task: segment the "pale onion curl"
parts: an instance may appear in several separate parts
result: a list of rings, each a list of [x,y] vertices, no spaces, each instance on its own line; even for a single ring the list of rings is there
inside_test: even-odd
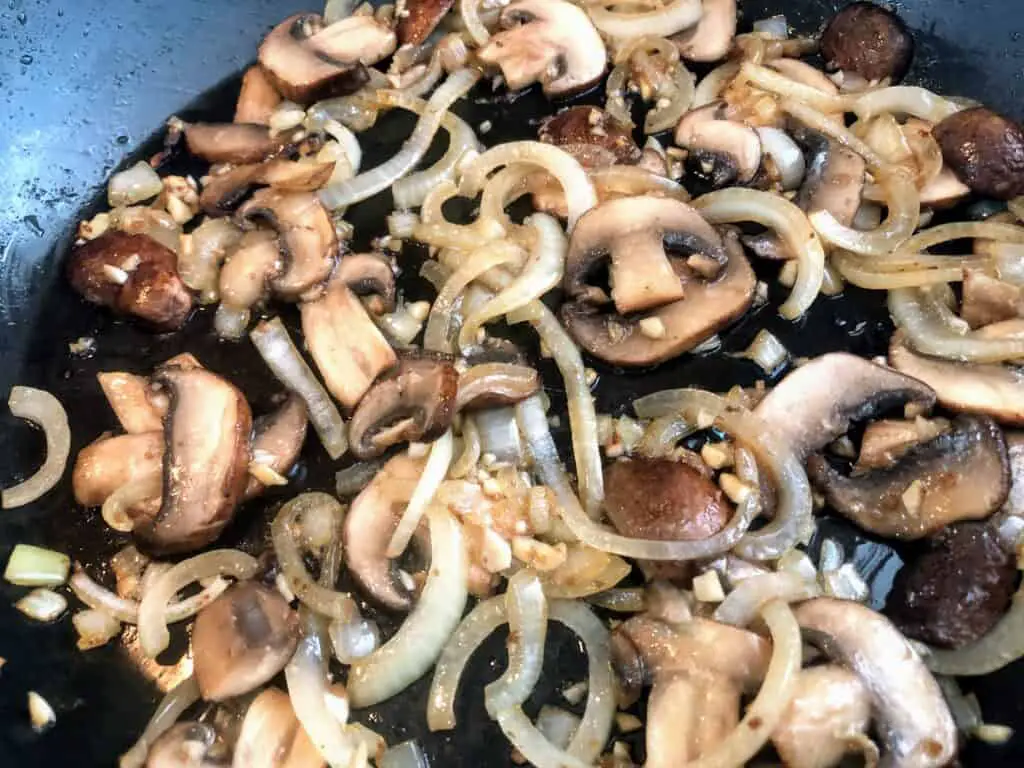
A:
[[[603,200],[621,196],[656,195],[673,198],[685,202],[690,201],[690,195],[682,185],[666,177],[637,166],[613,165],[600,168],[589,169],[588,173],[598,192],[599,198]]]
[[[736,77],[740,70],[740,62],[730,61],[719,66],[706,75],[698,84],[695,91],[692,106],[692,110],[705,106],[718,99],[725,87]]]
[[[439,248],[453,248],[463,251],[472,251],[505,236],[506,229],[502,221],[481,214],[473,224],[465,225],[452,223],[445,218],[442,208],[443,204],[459,194],[457,186],[453,182],[443,181],[427,194],[423,200],[419,223],[414,227],[412,237],[420,242]]]
[[[90,608],[107,613],[123,623],[130,624],[138,624],[140,602],[124,598],[94,581],[80,566],[77,566],[69,581],[69,587],[76,597]],[[230,584],[226,579],[218,577],[213,579],[198,594],[167,604],[164,619],[167,624],[176,623],[192,617],[226,591]]]
[[[825,257],[822,245],[803,211],[794,204],[777,194],[749,189],[732,188],[715,191],[696,199],[691,203],[709,223],[718,224],[753,221],[777,231],[796,256],[798,268],[796,281],[788,298],[779,308],[780,315],[787,319],[797,319],[806,312],[820,292],[824,277]]]
[[[537,141],[517,141],[497,145],[463,165],[460,194],[472,198],[484,188],[489,174],[498,167],[518,163],[528,163],[546,171],[558,181],[564,192],[568,210],[568,231],[572,230],[580,217],[598,203],[595,189],[585,170],[574,157],[559,147]]]
[[[881,114],[908,115],[936,124],[963,108],[954,102],[924,88],[913,86],[893,86],[869,91],[853,99],[848,106],[849,111],[854,112],[861,121]]]
[[[843,251],[836,251],[831,258],[831,262],[844,280],[856,286],[871,290],[886,290],[942,284],[962,281],[965,269],[994,270],[994,262],[989,257],[971,256],[933,256],[929,254],[919,254],[917,259],[907,252],[908,259],[895,261],[888,258],[868,259]]]
[[[145,765],[150,747],[157,739],[172,728],[183,713],[200,699],[199,688],[194,676],[189,676],[167,692],[158,705],[139,738],[131,748],[119,758],[118,768],[141,768]]]
[[[13,386],[8,401],[9,408],[13,416],[29,421],[42,429],[46,444],[46,455],[41,467],[32,475],[19,484],[3,490],[0,496],[0,505],[4,509],[16,508],[33,502],[49,491],[59,482],[66,467],[70,451],[71,435],[66,411],[55,396],[44,390],[23,386]]]
[[[820,596],[820,591],[815,582],[810,581],[799,574],[785,571],[780,571],[751,577],[743,580],[730,591],[723,602],[718,605],[713,615],[715,621],[744,628],[753,622],[766,604],[773,600],[779,600],[788,604],[814,598]]]
[[[453,457],[453,436],[450,428],[431,444],[431,448],[422,473],[418,480],[408,503],[395,529],[386,551],[386,557],[397,558],[405,551],[426,511],[446,476]]]
[[[484,47],[490,38],[490,33],[480,18],[479,11],[481,0],[459,0],[459,13],[466,31],[477,47]]]
[[[826,115],[845,112],[849,105],[849,97],[827,93],[812,86],[794,80],[770,68],[747,61],[741,65],[738,77],[761,89],[808,106]]]
[[[692,27],[700,21],[703,11],[701,0],[672,0],[661,8],[645,11],[626,11],[610,10],[599,4],[588,3],[585,8],[593,24],[603,35],[614,38],[625,39],[647,36],[656,36],[667,37]]]
[[[511,707],[519,707],[526,702],[539,679],[542,669],[548,619],[548,605],[543,585],[535,573],[526,567],[509,578],[505,599],[506,613],[509,626],[508,665],[501,677],[485,687],[485,706],[491,717],[496,718],[503,712]]]

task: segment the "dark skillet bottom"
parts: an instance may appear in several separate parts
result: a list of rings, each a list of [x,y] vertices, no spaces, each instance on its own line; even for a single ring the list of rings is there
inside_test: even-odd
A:
[[[0,602],[0,654],[8,659],[0,689],[0,765],[65,765],[108,766],[139,735],[159,695],[136,669],[123,643],[81,654],[74,647],[74,634],[67,616],[53,626],[31,625],[9,606],[20,592],[4,585]],[[242,387],[258,413],[266,411],[279,388],[249,344],[220,343],[211,332],[211,312],[200,312],[181,335],[155,336],[80,301],[61,280],[47,296],[26,359],[22,383],[49,389],[65,404],[72,422],[73,453],[116,423],[95,381],[96,372],[115,369],[145,372],[172,355],[186,349]],[[474,659],[458,702],[459,728],[450,734],[430,734],[425,727],[427,679],[394,700],[357,716],[393,743],[415,736],[425,746],[434,765],[512,765],[506,740],[484,712],[482,687],[504,667],[504,634],[498,633]],[[842,297],[818,300],[806,318],[795,324],[781,320],[775,310],[786,291],[774,283],[774,266],[758,265],[760,276],[771,285],[771,301],[722,335],[724,352],[742,351],[762,327],[778,336],[794,356],[812,356],[840,348],[865,356],[883,354],[891,329],[882,294],[849,289]],[[654,370],[624,374],[591,362],[601,375],[596,392],[599,412],[623,413],[634,397],[668,387],[695,386],[722,391],[735,384],[750,385],[762,375],[752,363],[718,354],[685,357]],[[66,481],[45,500],[54,513],[30,528],[25,515],[10,515],[0,525],[0,542],[44,542],[89,565],[94,576],[108,577],[104,562],[126,542],[108,532],[97,514],[76,508]],[[535,136],[537,118],[553,108],[532,91],[514,100],[481,97],[457,110],[475,126],[489,120],[495,128],[482,138],[488,143]],[[824,535],[838,538],[861,572],[872,580],[874,607],[880,607],[900,562],[898,553],[838,520],[823,519],[813,553]],[[576,640],[557,625],[552,627],[545,660],[545,673],[526,711],[533,716],[543,702],[567,706],[559,691],[585,677],[585,665]],[[1024,728],[1024,666],[1018,663],[1001,673],[965,684],[978,694],[987,721]],[[267,519],[293,491],[271,493],[244,509],[222,542],[255,552],[267,547]],[[393,153],[413,122],[406,115],[389,115],[363,136],[366,169]],[[331,489],[335,470],[313,437],[309,439],[291,488]],[[37,433],[4,415],[3,429],[11,430],[12,462],[21,474],[32,471],[42,446]],[[1024,765],[1024,738],[1018,737],[1002,749],[969,744],[961,761],[966,765]],[[58,710],[58,725],[42,737],[30,733],[24,714],[24,695],[29,688],[40,691]],[[381,198],[354,208],[349,218],[356,225],[358,250],[384,232],[383,218],[391,201]],[[237,91],[234,79],[197,101],[185,115],[222,120]],[[411,246],[399,261],[407,267],[400,283],[410,297],[431,295],[415,274],[420,250]],[[96,356],[86,359],[70,356],[67,344],[84,335],[97,338]],[[625,738],[638,762],[643,756],[642,733]],[[295,331],[298,317],[293,307],[276,308]],[[557,375],[545,376],[556,405],[561,400]],[[178,653],[187,646],[180,626],[175,634]],[[397,622],[382,615],[382,625],[389,632]],[[535,347],[533,339],[518,337],[528,349]],[[138,153],[145,156],[156,147],[152,142]]]

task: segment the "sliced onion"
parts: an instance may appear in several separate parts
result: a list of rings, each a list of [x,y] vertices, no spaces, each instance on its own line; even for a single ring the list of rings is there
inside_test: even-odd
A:
[[[65,554],[37,546],[18,543],[13,549],[4,572],[4,578],[8,583],[19,586],[34,586],[46,587],[59,586],[67,580],[71,559]]]
[[[46,456],[40,468],[31,476],[17,485],[4,489],[0,495],[0,505],[4,510],[19,507],[35,501],[54,487],[59,481],[65,469],[70,451],[70,431],[66,411],[56,397],[44,390],[23,386],[13,386],[8,401],[12,416],[29,421],[43,430],[46,443]]]
[[[535,573],[526,568],[510,577],[506,597],[506,614],[509,626],[508,667],[499,679],[487,685],[485,689],[485,706],[491,717],[497,719],[501,713],[512,707],[520,707],[529,697],[539,679],[542,670],[548,618],[548,607],[543,586]]]
[[[627,62],[620,62],[613,68],[606,82],[606,99],[605,110],[614,120],[630,130],[636,127],[625,99],[625,94],[629,77],[629,66]]]
[[[855,112],[860,120],[866,120],[881,114],[908,115],[936,124],[962,109],[954,102],[924,88],[912,86],[893,86],[868,91],[852,100],[849,105],[849,111]]]
[[[515,229],[516,227],[506,213],[506,208],[522,196],[530,192],[530,181],[537,175],[537,171],[530,165],[518,164],[505,167],[488,180],[482,191],[479,218],[483,220],[492,220],[499,223],[506,231]]]
[[[343,664],[350,664],[373,653],[380,646],[380,632],[376,623],[359,616],[355,616],[348,620],[335,620],[330,623],[328,630],[335,657]]]
[[[459,0],[459,13],[466,31],[469,35],[477,47],[482,47],[487,43],[490,37],[490,33],[480,19],[479,12],[479,8],[481,0]]]
[[[261,322],[250,333],[250,339],[276,378],[305,402],[310,419],[331,459],[339,459],[348,449],[345,427],[340,412],[297,349],[280,318],[276,317],[268,321]]]
[[[432,94],[412,134],[404,144],[401,150],[384,163],[346,182],[328,194],[322,189],[320,198],[325,207],[334,210],[366,199],[390,187],[394,182],[407,174],[422,158],[428,150],[445,114],[454,102],[466,94],[479,79],[480,73],[472,69],[464,69],[451,75],[447,81]]]
[[[245,307],[234,307],[222,302],[218,307],[214,319],[214,327],[218,337],[225,340],[237,340],[243,337],[251,319],[251,311]]]
[[[775,70],[747,61],[740,66],[739,76],[759,88],[806,105],[826,115],[845,112],[850,103],[848,97],[828,93],[812,86],[794,80]]]
[[[747,189],[731,188],[713,192],[694,200],[692,204],[710,223],[717,224],[753,221],[776,230],[796,256],[798,267],[797,277],[790,295],[780,307],[779,314],[788,319],[798,319],[811,305],[820,291],[824,276],[825,257],[822,245],[803,212],[795,205],[777,194]]]
[[[219,300],[218,277],[221,265],[232,248],[236,245],[242,234],[241,230],[228,218],[206,218],[190,235],[190,247],[181,249],[177,264],[179,276],[188,287],[200,293],[200,300],[204,303],[213,303]]]
[[[694,26],[700,21],[703,10],[701,0],[671,0],[668,4],[656,10],[642,11],[618,11],[591,4],[585,7],[593,24],[600,32],[609,37],[625,39],[647,36],[668,37]]]
[[[127,169],[111,176],[108,186],[108,204],[113,207],[133,205],[158,196],[163,190],[162,180],[155,170],[147,163],[142,160]]]
[[[497,168],[515,163],[526,163],[535,165],[546,171],[559,182],[565,195],[568,212],[568,230],[572,230],[580,217],[597,203],[596,191],[585,170],[573,156],[559,147],[537,141],[515,141],[497,145],[464,164],[460,192],[464,196],[473,197],[484,188],[488,174]]]
[[[694,109],[705,106],[718,99],[726,84],[732,81],[740,71],[740,63],[735,61],[729,61],[717,67],[704,77],[698,84],[695,91],[692,107]]]
[[[396,558],[405,551],[421,520],[447,473],[453,457],[453,440],[451,428],[433,443],[422,474],[418,480],[411,497],[393,534],[386,551],[387,558]]]
[[[960,239],[977,238],[999,242],[1019,244],[1024,243],[1024,227],[1010,224],[986,221],[980,222],[955,222],[936,226],[920,232],[905,242],[900,253],[907,252],[916,253],[946,242]]]
[[[435,662],[462,615],[467,598],[468,562],[463,532],[455,518],[445,508],[433,507],[427,511],[431,546],[431,565],[426,582],[415,606],[398,630],[382,647],[369,656],[354,663],[349,670],[348,685],[353,706],[361,708],[383,701],[399,693],[424,674]]]
[[[139,602],[123,598],[93,581],[81,567],[77,566],[69,582],[69,586],[78,599],[91,608],[105,612],[124,623],[135,624],[139,621]],[[199,592],[192,596],[173,602],[166,606],[164,619],[167,624],[179,622],[189,618],[197,613],[226,591],[230,584],[226,579],[218,577],[213,579]]]
[[[809,217],[812,225],[821,237],[834,246],[865,255],[882,255],[903,247],[918,225],[920,217],[920,202],[915,183],[911,175],[899,166],[893,166],[891,170],[882,174],[879,182],[885,192],[886,218],[877,229],[865,232],[843,225],[828,211],[823,209],[812,212]]]
[[[788,38],[789,34],[788,22],[786,16],[782,15],[776,15],[753,22],[753,32],[766,38],[778,40],[784,40]]]
[[[555,747],[563,751],[567,749],[581,721],[580,717],[562,708],[548,705],[543,705],[538,713],[536,724],[537,730]]]
[[[948,261],[944,260],[934,264],[928,264],[926,256],[919,268],[888,269],[885,260],[880,263],[865,262],[844,252],[838,252],[832,256],[832,263],[845,281],[862,288],[876,290],[885,290],[932,285],[962,281],[964,268],[983,268],[992,266],[992,262],[989,258],[967,257],[953,257]]]
[[[800,186],[805,174],[805,159],[802,151],[789,134],[780,129],[772,127],[759,127],[755,129],[760,137],[763,149],[771,157],[778,172],[783,190],[792,190]]]
[[[655,107],[646,114],[644,124],[644,133],[650,135],[675,128],[681,118],[692,106],[696,90],[696,82],[695,77],[682,62],[676,62],[673,68],[672,79],[672,86],[664,91],[654,93]]]
[[[209,551],[182,561],[160,576],[144,594],[139,607],[138,622],[139,645],[148,657],[155,658],[166,649],[169,643],[169,634],[167,628],[167,607],[172,597],[186,586],[196,581],[222,575],[231,576],[237,579],[250,579],[259,571],[259,564],[256,559],[238,550],[227,549]]]
[[[450,478],[457,479],[465,477],[476,467],[481,455],[481,439],[474,417],[468,414],[463,416],[462,433],[462,450],[452,463],[448,474]]]
[[[521,465],[523,458],[523,450],[513,406],[481,410],[474,413],[474,418],[478,431],[481,452],[493,455],[497,461],[517,465]]]
[[[785,99],[780,102],[781,108],[809,128],[825,135],[860,155],[864,158],[869,170],[882,174],[889,172],[893,169],[885,160],[866,143],[855,135],[843,125],[833,120],[827,115],[799,101],[790,99]]]
[[[357,4],[355,0],[327,0],[323,14],[324,21],[328,26],[351,16]]]
[[[811,535],[813,528],[811,489],[802,463],[788,445],[783,444],[764,421],[755,414],[739,406],[730,404],[717,395],[693,389],[664,390],[633,401],[634,410],[640,418],[649,419],[675,414],[682,415],[688,422],[701,424],[711,417],[719,428],[731,435],[753,453],[759,467],[767,472],[778,497],[775,516],[771,523],[754,532],[748,532],[734,550],[741,557],[753,560],[771,560],[779,558],[788,550]],[[759,496],[752,493],[747,498]]]
[[[296,536],[300,517],[313,514],[317,508],[328,510],[332,519],[340,522],[344,512],[340,504],[329,494],[318,492],[307,492],[296,497],[283,506],[274,519],[271,528],[273,547],[288,587],[301,602],[319,614],[346,621],[358,614],[358,608],[350,595],[319,584],[310,575],[306,569]]]
[[[173,726],[185,711],[201,698],[195,677],[190,676],[171,689],[163,698],[137,741],[119,760],[119,768],[143,768],[146,762],[150,746]]]
[[[819,596],[820,592],[815,583],[807,580],[797,573],[789,572],[778,572],[751,577],[741,581],[726,597],[715,610],[713,617],[716,621],[741,627],[745,627],[752,623],[767,603],[773,600],[780,600],[786,603],[798,602]]]
[[[562,282],[568,243],[560,225],[554,218],[542,213],[538,213],[526,219],[534,234],[534,244],[529,261],[516,277],[492,299],[465,318],[459,337],[459,345],[464,349],[476,343],[477,332],[485,323],[518,309],[541,297]]]
[[[691,197],[682,185],[666,177],[637,166],[613,165],[588,170],[588,174],[603,200],[613,195],[626,196],[652,194],[671,197],[687,203]]]
[[[443,156],[428,169],[407,175],[395,181],[392,190],[395,208],[401,210],[420,206],[428,193],[443,181],[454,181],[459,163],[471,152],[478,152],[480,147],[472,128],[461,118],[449,111],[442,116],[441,125],[449,134],[448,146]],[[427,102],[402,92],[394,91],[382,91],[378,97],[382,106],[403,108],[423,115],[428,107]]]
[[[982,338],[965,328],[958,332],[954,330],[950,310],[925,289],[904,288],[889,291],[888,306],[896,325],[905,332],[911,345],[921,353],[953,360],[991,363],[1024,358],[1024,339],[1006,338]]]

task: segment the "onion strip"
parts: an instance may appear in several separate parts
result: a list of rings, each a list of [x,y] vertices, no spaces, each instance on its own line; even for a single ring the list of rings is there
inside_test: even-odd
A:
[[[481,0],[459,0],[459,12],[464,27],[469,36],[478,47],[484,47],[490,38],[490,33],[484,25],[479,16],[479,7]]]
[[[12,416],[29,421],[43,430],[46,443],[46,455],[41,467],[32,475],[20,483],[0,492],[0,507],[7,509],[23,506],[36,500],[53,488],[59,481],[66,467],[70,451],[71,435],[66,412],[58,399],[50,393],[43,390],[24,386],[13,386],[8,401]]]
[[[78,599],[90,608],[105,612],[124,623],[137,624],[139,620],[139,602],[124,598],[97,583],[80,567],[76,568],[69,581],[69,586]],[[189,618],[197,613],[226,591],[231,583],[218,576],[195,595],[170,603],[166,608],[164,619],[167,624],[176,623]]]
[[[167,692],[160,702],[139,738],[131,748],[119,758],[119,768],[141,768],[145,765],[149,750],[152,744],[172,727],[186,710],[200,699],[200,692],[194,676],[189,676]]]
[[[536,685],[542,670],[548,619],[548,608],[543,585],[535,573],[528,569],[522,569],[509,579],[506,595],[506,611],[509,627],[508,654],[508,666],[500,678],[485,687],[485,706],[491,717],[497,719],[501,713],[512,707],[518,707],[525,703]]]
[[[400,556],[406,549],[427,509],[448,472],[453,456],[453,439],[451,429],[449,429],[433,443],[422,474],[418,480],[407,506],[393,534],[386,551],[386,557],[393,558]]]
[[[761,575],[745,579],[735,586],[718,606],[713,615],[715,621],[740,627],[745,627],[752,623],[767,603],[773,600],[780,600],[786,603],[798,602],[820,596],[820,591],[815,583],[804,578],[796,573],[781,571]]]
[[[703,11],[701,0],[672,0],[667,4],[655,10],[635,12],[620,12],[606,9],[598,5],[586,5],[585,9],[596,29],[608,37],[624,39],[641,37],[650,35],[668,37],[696,25],[700,21]]]

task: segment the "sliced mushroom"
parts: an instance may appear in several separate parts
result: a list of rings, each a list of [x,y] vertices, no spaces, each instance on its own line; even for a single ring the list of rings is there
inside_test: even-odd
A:
[[[455,412],[455,400],[458,389],[458,374],[451,360],[441,356],[429,356],[425,354],[415,356],[409,355],[401,357],[396,368],[374,384],[360,401],[349,424],[349,444],[354,455],[363,460],[378,457],[389,447],[400,443],[417,441],[428,442],[437,438],[449,428]]]
[[[544,120],[541,124],[538,134],[539,141],[558,146],[571,154],[585,167],[601,167],[614,164],[636,164],[641,158],[642,152],[633,139],[631,131],[619,123],[607,112],[594,106],[582,105],[566,109]]]
[[[920,205],[929,206],[936,209],[942,209],[952,206],[969,195],[971,191],[969,187],[959,180],[954,172],[949,168],[944,166],[937,176],[926,183],[919,191]]]
[[[486,409],[509,406],[526,399],[540,389],[541,382],[539,372],[531,366],[515,363],[492,362],[474,365],[459,376],[457,397],[455,407],[456,411]]]
[[[585,213],[573,231],[567,256],[563,286],[567,295],[574,300],[604,301],[603,291],[586,285],[586,280],[609,258],[611,297],[619,314],[657,308],[685,297],[684,278],[676,273],[676,261],[691,261],[701,270],[709,270],[711,278],[715,277],[725,260],[725,253],[717,233],[694,209],[678,200],[648,196],[636,196],[607,201]]]
[[[894,467],[870,471],[858,477],[845,477],[819,455],[812,456],[808,463],[808,475],[823,492],[828,505],[863,528],[882,536],[911,540],[932,534],[948,524],[962,520],[983,519],[999,509],[1007,497],[1010,486],[1009,465],[1005,441],[999,428],[988,418],[960,416],[953,423],[950,431],[911,448]]]
[[[278,688],[270,687],[262,691],[251,703],[242,722],[232,760],[232,768],[322,768],[324,761],[296,717],[288,695]]]
[[[300,305],[303,333],[309,350],[331,394],[347,407],[352,408],[360,401],[378,375],[395,364],[397,358],[391,346],[368,315],[366,310],[352,291],[344,282],[335,277],[328,284],[322,295],[314,301],[306,301]]]
[[[780,57],[767,61],[766,65],[784,75],[790,79],[808,86],[828,95],[839,95],[839,88],[828,76],[819,69],[799,59]]]
[[[1018,432],[1009,432],[1005,434],[1011,471],[1011,489],[1002,511],[1002,516],[1012,516],[1024,518],[1024,433]]]
[[[799,674],[794,692],[781,721],[772,735],[772,742],[787,768],[832,768],[839,765],[845,756],[852,751],[860,752],[871,743],[866,734],[871,718],[871,698],[865,686],[855,674],[840,666],[827,664],[802,670]]]
[[[609,519],[620,533],[631,537],[667,540],[694,540],[707,538],[722,529],[734,513],[733,507],[713,480],[689,464],[668,459],[638,457],[616,461],[605,469],[606,511]]]
[[[900,632],[883,616],[856,602],[817,597],[796,607],[795,615],[807,639],[817,645],[831,658],[847,667],[857,675],[870,694],[877,728],[884,742],[892,764],[917,768],[940,768],[953,759],[957,748],[957,731],[948,707],[937,684],[917,654]]]
[[[885,419],[871,422],[865,428],[857,461],[853,470],[854,476],[872,469],[885,468],[895,465],[911,447],[929,440],[949,430],[949,422],[944,419],[927,420],[919,416],[912,420],[908,419],[903,420]]]
[[[680,121],[675,131],[675,143],[689,151],[686,163],[687,174],[707,183],[713,189],[736,184],[747,184],[753,181],[761,166],[762,146],[758,133],[750,126],[728,119],[728,105],[723,101],[716,101],[688,112]]]
[[[899,82],[908,71],[914,52],[914,40],[905,23],[891,10],[870,2],[854,2],[835,14],[823,31],[820,40],[820,50],[828,69],[857,74],[867,81],[881,81],[888,78],[892,83]]]
[[[221,302],[231,308],[240,310],[252,307],[264,300],[268,295],[272,281],[282,273],[284,260],[281,254],[277,237],[271,232],[264,230],[254,230],[243,234],[236,248],[223,265],[219,277],[219,291]]]
[[[843,226],[851,226],[861,204],[865,181],[866,163],[860,155],[834,141],[814,132],[801,130],[797,135],[799,140],[809,151],[806,175],[795,200],[796,204],[809,213],[823,210],[830,212]]]
[[[965,184],[976,193],[1005,200],[1024,194],[1024,131],[1019,124],[984,107],[976,107],[954,113],[935,126],[933,133],[941,148],[945,162]]]
[[[164,365],[154,374],[153,381],[170,395],[170,408],[165,420],[166,448],[163,459],[163,498],[159,512],[151,519],[137,521],[133,532],[155,551],[168,553],[194,550],[212,542],[231,519],[247,485],[252,419],[250,408],[241,392],[225,379],[202,368],[187,369],[176,365]]]
[[[898,573],[886,603],[886,614],[907,637],[945,648],[961,648],[985,636],[1005,614],[1010,605],[1018,577],[1015,555],[1008,551],[1000,539],[999,529],[991,521],[952,525],[927,542],[927,549],[911,558]]]
[[[584,90],[595,84],[604,73],[607,53],[604,43],[585,11],[565,0],[516,0],[503,9],[499,20],[503,31],[494,34],[476,54],[483,63],[500,67],[508,87],[515,91],[539,81],[548,97],[563,96]]]
[[[279,593],[258,583],[249,581],[236,584],[199,613],[193,625],[191,640],[194,674],[202,696],[206,701],[220,701],[247,693],[266,683],[282,670],[294,652],[299,638],[299,618]]]
[[[264,70],[258,64],[247,69],[243,77],[234,115],[234,123],[268,125],[271,116],[282,100],[281,96],[274,87]]]
[[[390,260],[384,255],[376,253],[348,254],[339,261],[334,278],[347,285],[352,292],[361,297],[371,296],[370,308],[376,315],[394,311],[396,304],[396,288],[395,277]]]
[[[277,153],[287,145],[289,139],[286,135],[274,136],[266,125],[246,123],[193,123],[185,126],[185,137],[189,151],[193,154],[211,163],[226,163],[243,164],[259,162]]]
[[[705,63],[718,61],[724,58],[729,52],[736,34],[737,24],[737,0],[702,0],[703,13],[700,20],[694,28],[675,35],[670,38],[683,58],[690,61]]]
[[[273,290],[283,298],[295,299],[326,280],[332,270],[338,246],[337,238],[331,218],[314,193],[288,193],[262,188],[237,212],[243,226],[252,227],[254,221],[263,221],[278,232],[280,249],[287,259],[284,272],[272,281]]]
[[[961,317],[974,329],[995,323],[1024,316],[1024,290],[1020,287],[991,276],[980,269],[964,269],[962,286]]]
[[[393,50],[395,41],[393,33],[389,37],[377,24],[372,17],[350,17],[337,23],[347,25],[320,39],[315,45],[312,41],[318,32],[325,31],[322,18],[314,14],[298,14],[285,19],[270,32],[260,46],[258,58],[261,66],[275,89],[285,97],[301,104],[307,104],[320,99],[352,93],[364,85],[368,78],[364,63],[374,63],[385,56]],[[358,32],[363,24],[367,33],[365,40],[360,41],[357,35],[347,34]],[[374,61],[363,62],[363,56]],[[341,43],[346,43],[348,47],[342,49]],[[352,21],[366,18],[370,21]]]
[[[215,217],[230,215],[245,199],[258,184],[261,172],[261,164],[246,164],[227,168],[205,178],[199,200],[201,210],[210,216]]]
[[[773,388],[755,409],[755,413],[771,425],[780,439],[799,455],[805,458],[847,432],[855,421],[866,419],[892,408],[909,404],[929,409],[935,402],[935,394],[927,385],[913,378],[847,353],[829,353],[798,367]]]
[[[1024,425],[1024,375],[1019,368],[998,364],[964,363],[923,356],[911,350],[900,333],[892,337],[889,350],[889,362],[895,369],[924,382],[933,388],[940,403],[953,411],[986,414],[1005,424]]]
[[[229,764],[229,749],[211,725],[198,722],[186,721],[174,724],[154,741],[146,756],[145,768],[226,768]]]
[[[647,706],[646,729],[646,768],[674,768],[697,760],[724,740],[739,725],[740,693],[738,687],[729,680],[718,676],[698,676],[665,674],[655,679]]]
[[[254,426],[254,435],[252,443],[252,459],[254,463],[264,465],[280,475],[286,475],[296,462],[306,437],[308,422],[307,411],[304,401],[292,393],[275,412],[257,419]],[[250,475],[243,499],[253,498],[264,490],[264,485]]]
[[[399,18],[396,28],[398,42],[402,45],[417,46],[425,42],[430,35],[453,6],[455,0],[408,0],[404,9],[406,13]]]
[[[727,260],[720,274],[714,280],[705,280],[699,272],[676,262],[676,272],[681,274],[684,298],[648,313],[626,317],[618,314],[602,314],[600,305],[584,299],[564,303],[561,309],[562,322],[578,344],[591,354],[611,364],[632,367],[652,365],[670,359],[694,348],[743,314],[752,303],[756,286],[756,278],[734,233],[729,231],[723,241]]]
[[[314,33],[303,41],[304,47],[323,61],[353,64],[372,65],[384,59],[395,51],[397,40],[396,34],[389,24],[369,14],[354,14],[328,25],[320,27],[307,21],[307,27]]]
[[[162,428],[162,420],[166,412],[166,404],[161,398],[155,397],[146,378],[126,372],[102,372],[96,375],[101,388],[123,429],[130,434],[138,434],[150,432],[159,432]]]
[[[412,607],[412,592],[397,576],[394,561],[387,557],[386,553],[391,537],[423,471],[424,460],[411,458],[404,453],[391,458],[353,502],[344,520],[343,529],[344,554],[347,567],[370,596],[379,603],[394,610],[407,611]]]
[[[192,310],[194,300],[177,272],[177,258],[176,253],[147,235],[110,230],[100,236],[75,247],[68,260],[67,273],[72,286],[88,301],[140,318],[160,330],[177,330],[184,325]]]
[[[137,434],[128,434],[115,437],[102,437],[81,450],[77,456],[72,475],[72,487],[76,502],[87,507],[100,506],[114,491],[130,482],[160,475],[164,450],[164,438],[160,431]]]

